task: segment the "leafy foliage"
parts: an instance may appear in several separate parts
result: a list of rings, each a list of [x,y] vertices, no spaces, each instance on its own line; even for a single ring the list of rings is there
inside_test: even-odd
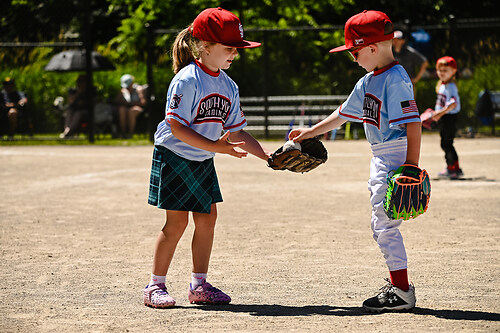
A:
[[[155,33],[152,40],[155,94],[160,114],[166,90],[173,75],[169,53],[176,31],[187,27],[199,12],[208,7],[220,6],[233,12],[241,18],[245,31],[245,38],[262,42],[264,47],[248,50],[240,50],[240,57],[227,72],[238,83],[242,96],[261,95],[265,91],[271,95],[316,94],[347,94],[364,71],[345,54],[329,54],[327,50],[344,43],[343,26],[348,18],[364,9],[375,9],[387,12],[398,28],[410,31],[417,25],[424,26],[431,37],[432,51],[428,56],[431,66],[439,56],[450,55],[456,58],[460,68],[469,68],[474,76],[470,79],[459,79],[458,83],[467,122],[473,117],[472,111],[479,92],[487,85],[490,89],[499,90],[498,76],[500,43],[498,28],[483,27],[461,28],[461,24],[471,18],[483,18],[497,15],[495,0],[483,0],[480,6],[444,0],[427,0],[404,2],[397,0],[220,0],[88,0],[92,19],[92,32],[93,48],[112,59],[117,67],[116,72],[94,73],[94,83],[102,100],[113,97],[118,89],[120,76],[125,73],[133,74],[139,83],[146,83],[146,64],[148,43],[146,23],[154,30],[163,29],[161,33]],[[0,42],[50,42],[81,41],[85,1],[77,0],[6,0],[2,5],[2,15],[0,19]],[[42,47],[10,48],[0,47],[0,76],[15,76],[19,88],[28,92],[31,106],[36,109],[37,130],[50,131],[59,126],[57,116],[53,115],[52,102],[57,95],[65,96],[68,87],[73,85],[78,73],[47,73],[42,70],[51,57],[62,49]],[[420,107],[434,105],[434,79],[419,81],[417,102]],[[329,30],[301,30],[263,31],[263,29],[283,29],[297,27],[316,28],[330,26]]]

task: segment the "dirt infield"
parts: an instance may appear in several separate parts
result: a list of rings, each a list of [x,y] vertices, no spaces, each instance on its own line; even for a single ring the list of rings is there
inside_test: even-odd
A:
[[[403,223],[402,230],[409,258],[409,276],[416,286],[417,308],[411,313],[368,314],[359,307],[364,299],[375,294],[388,275],[382,255],[371,236],[369,199],[367,184],[371,154],[366,140],[326,142],[330,161],[311,172],[304,175],[273,171],[255,157],[238,160],[228,156],[216,156],[216,164],[224,200],[218,207],[219,215],[208,281],[233,296],[229,306],[195,306],[188,304],[187,295],[191,264],[190,245],[193,229],[192,222],[180,242],[167,278],[169,290],[179,306],[173,309],[155,310],[142,305],[141,292],[149,280],[154,240],[164,221],[164,212],[146,204],[152,147],[52,146],[0,147],[0,219],[1,281],[0,332],[325,332],[418,332],[439,331],[500,332],[500,185],[500,138],[479,139],[457,139],[456,146],[466,179],[454,181],[433,179],[429,211],[414,221]],[[423,137],[421,164],[433,176],[444,167],[444,160],[436,134]],[[282,142],[265,142],[270,149],[277,148]]]

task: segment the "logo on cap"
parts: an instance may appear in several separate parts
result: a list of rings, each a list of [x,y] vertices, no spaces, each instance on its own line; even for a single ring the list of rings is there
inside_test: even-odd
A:
[[[244,37],[244,33],[243,28],[241,23],[239,23],[239,27],[240,35],[243,40]]]
[[[355,40],[354,44],[357,45],[365,44],[364,43],[364,39],[355,39]]]
[[[394,35],[392,31],[392,23],[389,18],[385,13],[377,11],[366,11],[366,10],[361,13],[354,15],[346,22],[344,31],[345,45],[340,46],[330,50],[330,53],[349,50],[360,45],[368,45],[383,41],[392,39]]]
[[[242,25],[238,17],[232,13],[219,7],[217,8],[209,8],[204,10],[197,16],[192,25],[191,32],[193,36],[201,40],[219,43],[226,46],[238,48],[251,48],[260,46],[261,44],[257,42],[247,41],[243,39],[244,34]]]

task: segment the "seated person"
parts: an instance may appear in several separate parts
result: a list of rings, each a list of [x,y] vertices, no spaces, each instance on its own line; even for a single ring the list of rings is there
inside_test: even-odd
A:
[[[137,117],[144,109],[146,102],[143,86],[134,83],[134,77],[128,74],[126,74],[121,77],[121,89],[116,98],[115,101],[118,110],[119,124],[121,135],[125,138],[131,138],[134,132]]]
[[[64,125],[64,130],[62,134],[61,132],[60,138],[68,138],[73,136],[77,133],[80,128],[82,123],[88,115],[89,104],[86,95],[86,76],[82,74],[77,79],[76,84],[76,88],[73,87],[68,90],[68,107],[66,111]]]
[[[2,107],[2,119],[6,115],[8,122],[8,134],[9,140],[13,138],[18,122],[19,116],[28,101],[27,97],[25,95],[22,91],[18,91],[15,82],[13,78],[7,77],[3,82],[3,89],[1,92],[2,97],[0,99],[2,102],[1,109]],[[30,122],[30,129],[32,127]]]

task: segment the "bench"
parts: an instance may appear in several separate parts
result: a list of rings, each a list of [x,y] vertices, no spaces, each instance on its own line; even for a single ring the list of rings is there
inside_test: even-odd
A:
[[[312,126],[330,115],[348,96],[346,95],[296,95],[292,96],[268,96],[267,98],[262,96],[244,97],[240,97],[241,106],[247,120],[248,125],[244,130],[257,134],[263,134],[267,137],[274,135],[283,135],[293,128]]]

